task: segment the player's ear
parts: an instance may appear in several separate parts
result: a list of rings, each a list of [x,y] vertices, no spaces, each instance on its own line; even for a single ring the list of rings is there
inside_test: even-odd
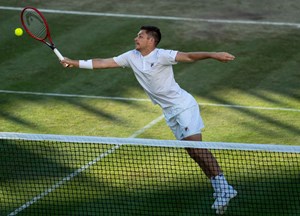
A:
[[[152,37],[150,37],[149,40],[151,43],[155,45],[155,39]]]

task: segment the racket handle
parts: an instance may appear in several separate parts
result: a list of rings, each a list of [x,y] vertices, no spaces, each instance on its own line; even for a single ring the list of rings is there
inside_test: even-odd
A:
[[[54,48],[53,50],[55,54],[56,54],[60,61],[64,59],[64,58],[60,52],[59,52],[57,48]],[[64,65],[67,67],[69,67],[69,65],[67,64]]]
[[[59,52],[57,48],[54,48],[53,50],[55,54],[56,54],[59,59],[59,60],[63,60],[64,58],[60,52]]]

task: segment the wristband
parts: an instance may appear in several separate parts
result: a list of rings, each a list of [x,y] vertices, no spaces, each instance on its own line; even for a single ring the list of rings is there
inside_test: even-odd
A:
[[[79,60],[79,68],[88,69],[93,69],[93,64],[91,59],[89,60]]]

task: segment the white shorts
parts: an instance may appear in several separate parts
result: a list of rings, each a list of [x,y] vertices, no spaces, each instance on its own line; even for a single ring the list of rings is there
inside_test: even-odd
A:
[[[170,128],[175,136],[177,140],[181,140],[192,135],[199,134],[201,133],[201,129],[204,128],[204,124],[200,114],[200,110],[198,104],[186,109],[184,109],[174,116],[168,118],[165,113],[165,115],[167,124]]]

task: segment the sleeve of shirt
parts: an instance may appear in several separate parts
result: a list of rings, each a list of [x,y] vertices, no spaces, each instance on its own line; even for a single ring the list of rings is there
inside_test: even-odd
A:
[[[160,57],[161,64],[166,65],[172,65],[177,64],[176,59],[175,61],[176,57],[176,56],[178,52],[179,51],[172,50],[161,50]]]
[[[131,51],[129,51],[127,52],[115,57],[113,57],[113,59],[119,66],[124,67],[129,67],[129,60],[128,62],[129,56]]]

